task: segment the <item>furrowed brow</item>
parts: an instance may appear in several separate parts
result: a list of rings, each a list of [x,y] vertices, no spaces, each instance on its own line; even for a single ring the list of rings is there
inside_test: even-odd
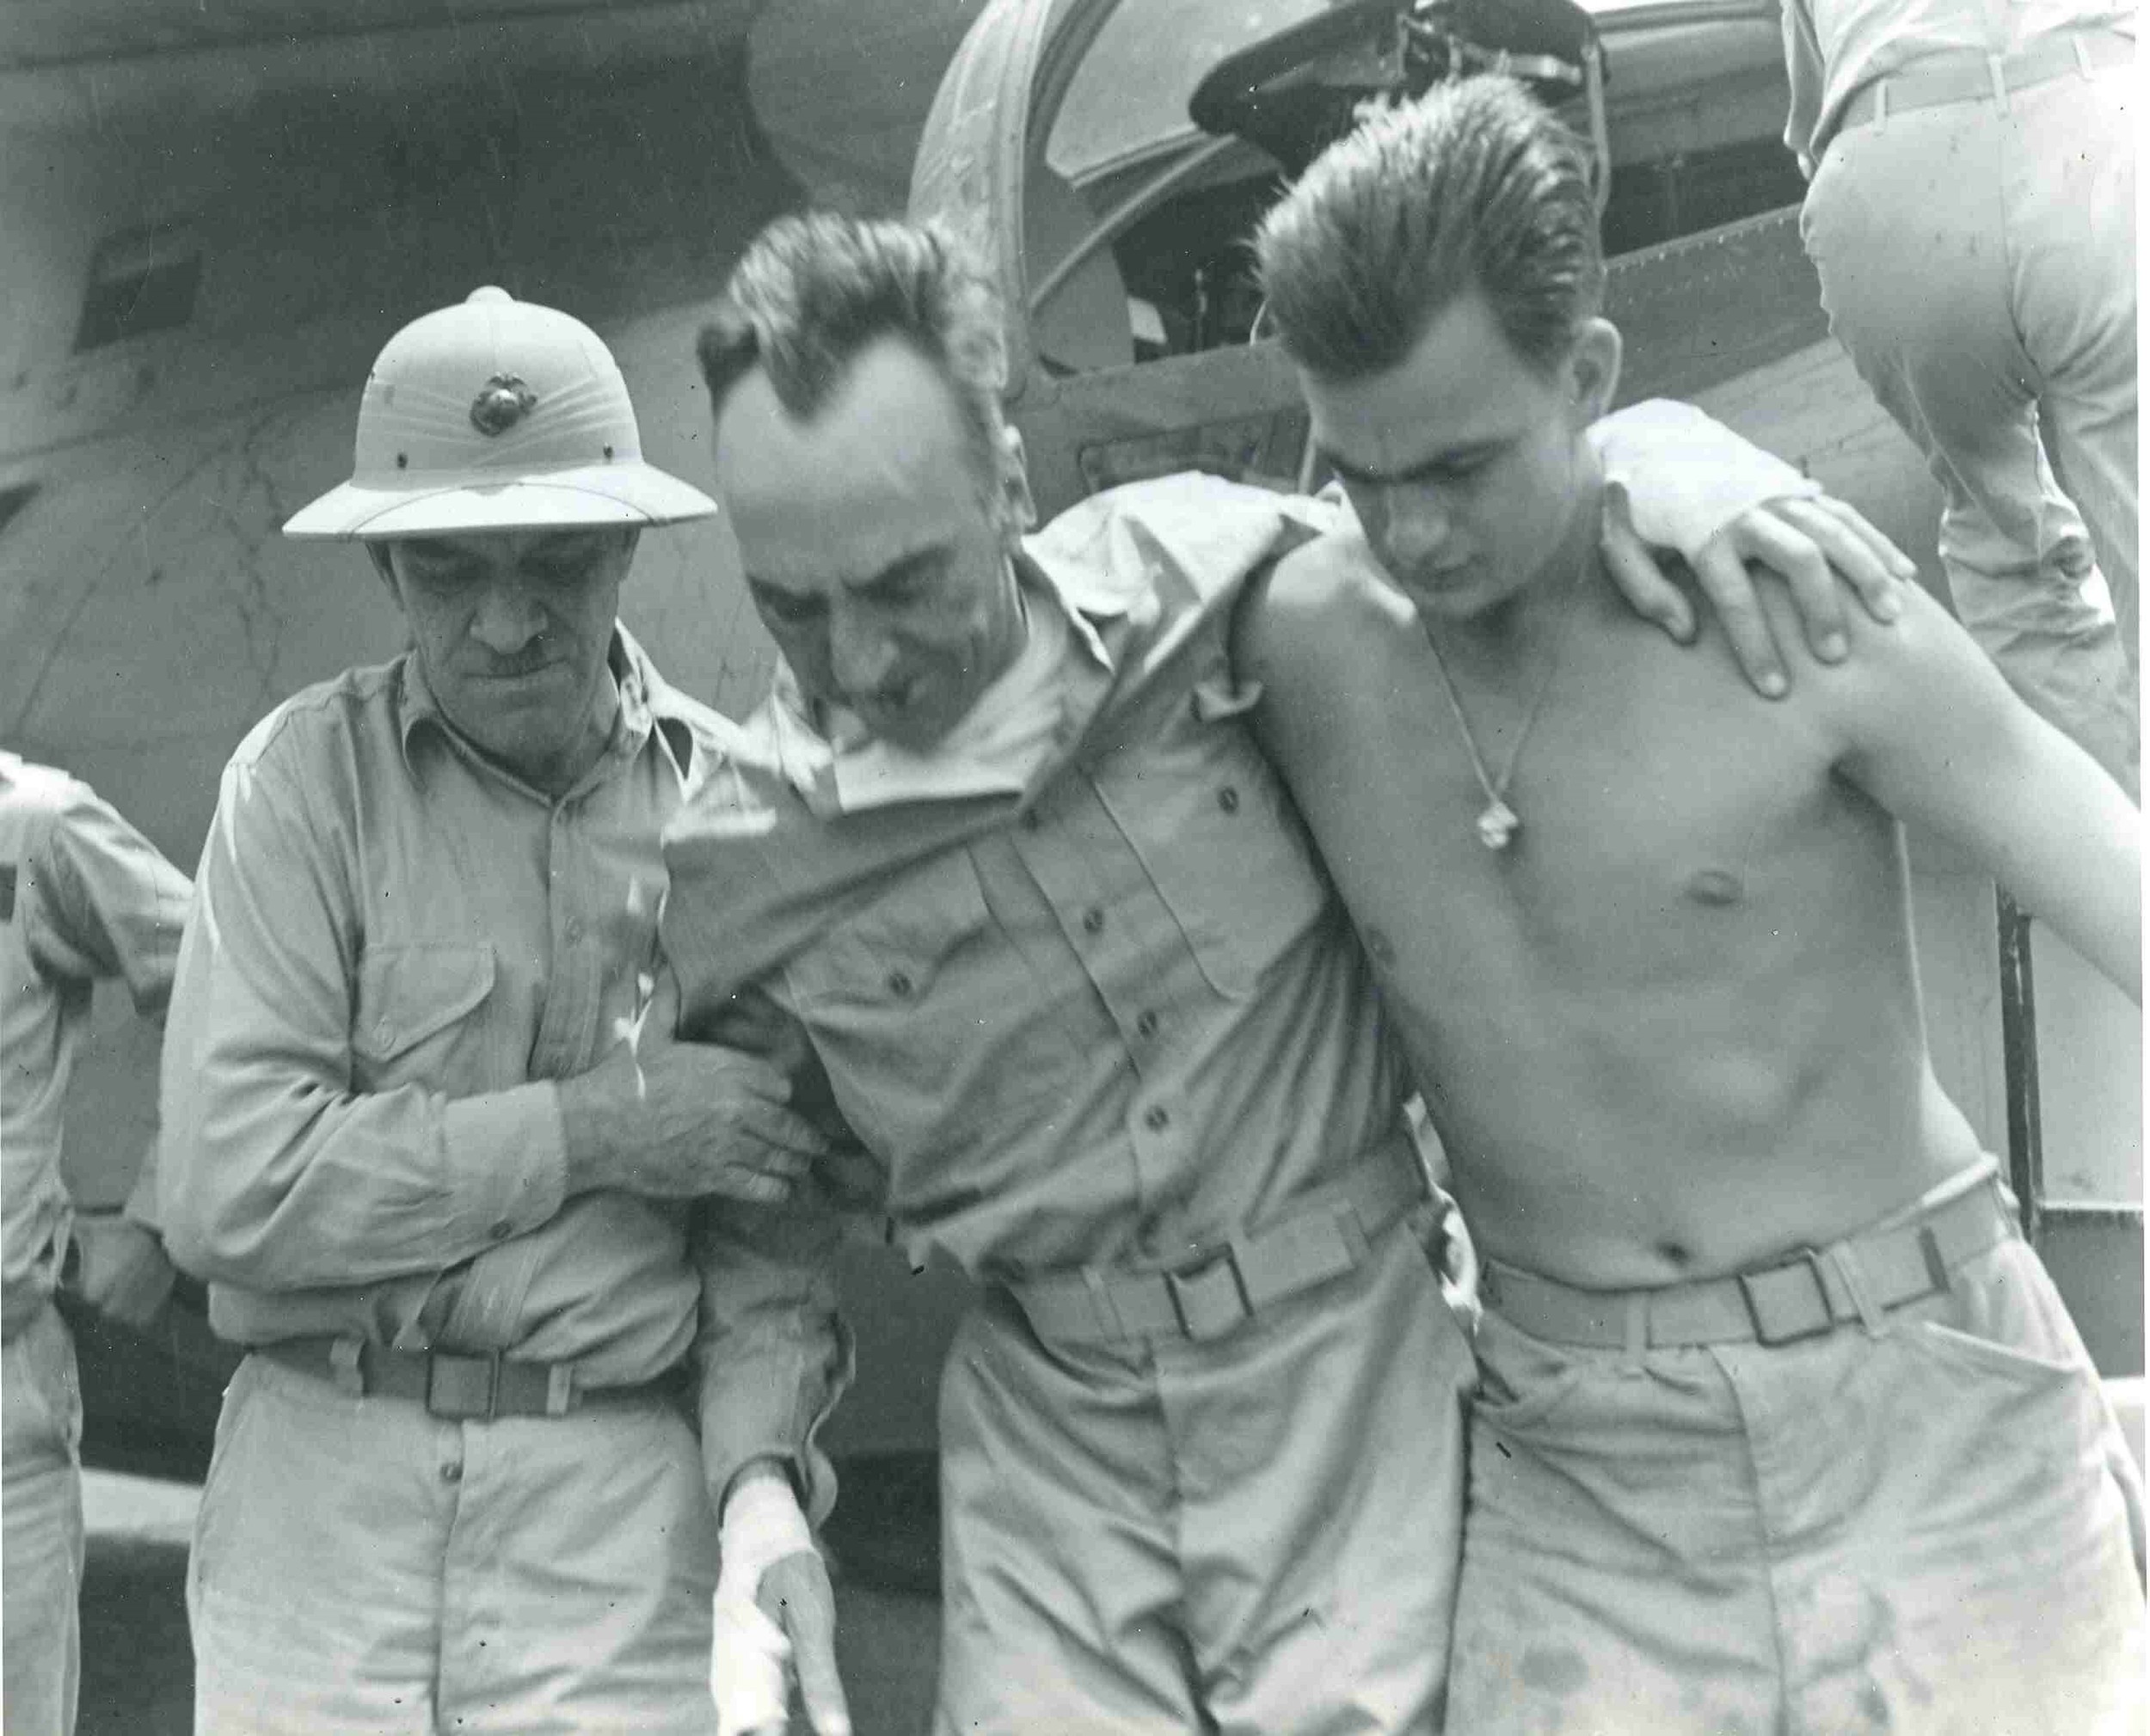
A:
[[[855,594],[880,595],[892,591],[940,566],[946,559],[949,550],[943,545],[937,544],[911,552],[882,568],[871,578],[853,588]]]
[[[1316,445],[1317,456],[1343,482],[1373,487],[1407,482],[1470,464],[1492,456],[1505,443],[1490,440],[1443,450],[1419,460],[1391,470],[1372,470],[1347,461],[1324,446]]]

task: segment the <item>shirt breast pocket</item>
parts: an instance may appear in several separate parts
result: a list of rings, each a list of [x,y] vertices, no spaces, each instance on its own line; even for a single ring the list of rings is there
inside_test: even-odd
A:
[[[414,942],[371,948],[360,957],[352,1038],[354,1087],[376,1093],[415,1082],[458,1096],[487,1089],[481,1021],[473,1017],[494,988],[495,963],[492,948],[483,944]]]
[[[789,982],[818,1042],[830,1052],[832,1080],[846,1115],[861,1129],[918,1126],[952,1105],[975,1101],[980,1090],[993,1090],[994,1027],[1018,1021],[1031,987],[1027,966],[992,917],[969,855],[957,849],[912,870],[875,903],[839,924],[786,966]]]
[[[1261,693],[1218,679],[1198,684],[1162,728],[1133,751],[1115,754],[1096,767],[1094,782],[1099,798],[1128,840],[1211,987],[1229,998],[1245,999],[1256,992],[1264,972],[1321,916],[1328,893],[1308,835],[1280,779],[1254,740],[1245,714]]]

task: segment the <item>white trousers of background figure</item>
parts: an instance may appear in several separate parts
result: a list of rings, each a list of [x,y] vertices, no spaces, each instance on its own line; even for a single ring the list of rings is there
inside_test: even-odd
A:
[[[0,1488],[5,1569],[0,1606],[4,1611],[4,1685],[0,1690],[0,1729],[7,1736],[70,1736],[75,1727],[80,1671],[79,1594],[84,1561],[84,1534],[79,1461],[82,1411],[75,1352],[70,1334],[57,1310],[48,1304],[4,1346],[4,1371],[0,1373],[0,1421],[4,1426],[4,1487]]]
[[[2133,792],[2138,789],[2136,275],[2131,66],[2086,74],[2072,71],[2008,94],[1889,113],[1844,130],[1831,141],[1807,195],[1801,225],[1834,331],[1876,396],[1925,452],[1945,495],[1940,549],[1958,616],[2032,707],[2079,740]],[[2117,623],[2083,594],[2095,563],[2106,581]]]

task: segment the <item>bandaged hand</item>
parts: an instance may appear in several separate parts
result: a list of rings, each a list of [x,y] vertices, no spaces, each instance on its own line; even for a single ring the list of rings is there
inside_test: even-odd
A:
[[[720,1535],[722,1565],[714,1604],[711,1690],[717,1711],[719,1736],[784,1736],[791,1679],[795,1677],[815,1736],[849,1736],[851,1724],[833,1653],[834,1607],[826,1568],[787,1477],[771,1466],[743,1473],[725,1502]]]

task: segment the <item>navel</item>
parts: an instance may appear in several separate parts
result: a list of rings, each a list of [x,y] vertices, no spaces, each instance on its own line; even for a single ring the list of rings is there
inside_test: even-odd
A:
[[[1656,1252],[1661,1259],[1675,1270],[1685,1271],[1693,1263],[1694,1253],[1683,1243],[1674,1240],[1665,1239],[1656,1243]]]
[[[1741,902],[1745,893],[1744,881],[1740,875],[1723,868],[1712,868],[1698,870],[1687,880],[1686,886],[1687,895],[1698,902],[1711,905],[1729,905]]]

